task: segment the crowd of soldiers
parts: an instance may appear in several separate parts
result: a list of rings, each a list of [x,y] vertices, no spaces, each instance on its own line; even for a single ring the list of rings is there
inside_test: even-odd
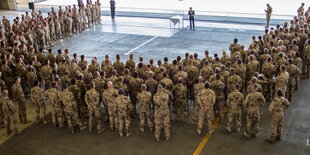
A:
[[[17,48],[23,51],[27,51],[29,54],[33,49],[35,53],[38,53],[40,49],[46,49],[61,39],[72,37],[74,33],[80,33],[88,28],[90,28],[97,24],[101,23],[101,14],[100,3],[95,2],[94,4],[89,3],[85,6],[83,4],[78,7],[76,5],[70,6],[65,7],[65,11],[60,5],[57,13],[53,6],[50,13],[49,11],[46,18],[44,18],[45,15],[40,11],[36,12],[34,8],[32,9],[31,14],[27,12],[20,17],[16,17],[11,25],[9,18],[8,20],[4,15],[0,27],[0,41],[3,42],[3,46],[11,46],[12,49]]]
[[[52,122],[55,127],[63,128],[67,122],[71,133],[75,133],[75,126],[79,127],[80,131],[87,129],[92,133],[94,124],[99,134],[105,131],[104,122],[108,122],[111,130],[119,132],[119,136],[129,136],[133,133],[130,129],[131,121],[139,116],[140,124],[140,131],[145,133],[145,129],[155,133],[155,139],[159,140],[163,129],[167,141],[171,138],[171,120],[189,122],[192,118],[197,124],[197,133],[201,134],[207,120],[208,132],[212,133],[214,129],[212,125],[217,116],[222,123],[227,118],[227,132],[241,131],[243,115],[245,118],[245,127],[244,136],[248,137],[257,136],[260,129],[260,118],[264,114],[262,108],[270,101],[269,111],[271,115],[272,134],[268,141],[273,142],[280,140],[282,131],[284,116],[284,110],[288,107],[294,93],[298,88],[301,75],[309,79],[310,51],[310,9],[306,13],[301,10],[291,22],[265,30],[265,34],[257,37],[253,36],[247,51],[244,45],[240,45],[237,38],[229,47],[230,55],[223,51],[221,58],[217,53],[212,57],[206,49],[204,59],[200,59],[197,53],[192,54],[186,53],[183,59],[179,55],[171,64],[166,56],[163,61],[157,60],[157,66],[152,58],[147,64],[141,56],[136,63],[132,54],[125,63],[121,61],[120,55],[116,55],[116,61],[112,62],[107,54],[101,65],[94,56],[89,65],[82,54],[79,59],[77,52],[70,58],[70,49],[63,52],[60,48],[57,55],[53,55],[53,49],[48,49],[47,55],[41,45],[38,53],[33,49],[33,42],[24,42],[20,44],[22,37],[16,37],[24,32],[19,29],[13,31],[7,23],[3,32],[12,34],[13,39],[6,35],[2,35],[0,51],[1,55],[0,84],[2,91],[0,118],[0,125],[7,128],[7,135],[12,132],[10,125],[14,125],[14,133],[17,133],[14,103],[18,106],[19,119],[21,123],[28,123],[26,111],[26,98],[30,97],[32,103],[36,109],[36,123],[48,124],[50,120],[46,117],[46,104],[50,104],[52,111]],[[193,113],[191,119],[189,104],[193,104]],[[31,19],[36,21],[36,13],[31,13],[35,16]],[[70,16],[69,6],[66,15]]]

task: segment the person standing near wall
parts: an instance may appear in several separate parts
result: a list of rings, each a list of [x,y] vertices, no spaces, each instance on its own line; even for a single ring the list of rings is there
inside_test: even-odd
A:
[[[110,4],[111,16],[112,20],[116,19],[115,18],[115,8],[116,2],[114,0],[110,0]]]
[[[190,29],[194,29],[193,30],[195,29],[195,25],[194,20],[195,13],[192,9],[192,7],[190,7],[188,12],[190,23]]]

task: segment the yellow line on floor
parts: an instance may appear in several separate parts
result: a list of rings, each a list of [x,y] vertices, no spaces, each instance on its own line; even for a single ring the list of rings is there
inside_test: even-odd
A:
[[[193,154],[194,155],[200,155],[201,152],[204,147],[209,140],[212,134],[213,133],[208,132],[202,140],[198,146]],[[217,128],[220,122],[220,118],[217,118],[212,126],[213,129]]]
[[[205,146],[206,144],[209,140],[212,134],[213,133],[209,133],[209,131],[202,140],[198,146],[193,154],[194,155],[200,155],[200,154],[202,150]],[[216,119],[212,126],[213,129],[218,129],[219,123],[220,123],[220,119],[219,117],[217,118]],[[225,112],[223,113],[225,113],[229,110],[225,107],[223,111]]]

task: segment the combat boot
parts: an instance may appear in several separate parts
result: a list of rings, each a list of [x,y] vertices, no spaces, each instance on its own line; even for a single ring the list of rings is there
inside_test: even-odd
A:
[[[275,141],[277,140],[273,137],[269,137],[271,138],[268,138],[265,140],[271,143],[277,142]]]
[[[103,133],[105,130],[105,128],[100,129],[98,130],[98,134]]]
[[[171,137],[170,136],[166,136],[166,141],[169,141]]]
[[[243,134],[246,138],[250,138],[250,136],[247,132],[243,132],[245,133]]]
[[[144,127],[140,127],[140,132],[144,133]]]
[[[201,135],[201,129],[198,129],[196,130],[199,135]]]
[[[86,127],[88,126],[83,125],[80,127],[80,131],[82,131],[88,128]]]
[[[130,131],[126,131],[126,136],[128,137],[132,135],[132,132]]]
[[[228,127],[226,128],[229,133],[231,133],[231,128]]]
[[[74,128],[71,128],[70,130],[71,134],[74,134],[75,133]]]
[[[237,132],[241,132],[239,131],[241,130],[239,126],[237,129]]]
[[[43,124],[46,125],[47,125],[51,122],[48,120],[43,120]]]

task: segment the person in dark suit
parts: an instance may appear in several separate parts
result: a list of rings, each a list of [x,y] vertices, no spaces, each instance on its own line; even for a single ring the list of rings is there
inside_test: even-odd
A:
[[[195,13],[192,9],[192,7],[190,7],[188,12],[190,23],[190,29],[194,29],[193,30],[195,29],[195,25],[194,20]]]
[[[112,20],[116,19],[115,18],[115,8],[116,2],[114,0],[110,0],[110,3],[111,15]]]

